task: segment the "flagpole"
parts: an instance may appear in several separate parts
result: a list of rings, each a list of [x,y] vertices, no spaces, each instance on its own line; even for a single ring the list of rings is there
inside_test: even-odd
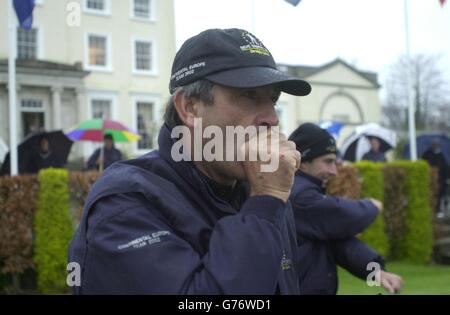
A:
[[[8,69],[8,73],[9,81],[8,79],[9,88],[8,92],[9,96],[9,115],[10,137],[10,173],[12,177],[18,174],[18,163],[17,140],[17,114],[16,91],[16,20],[14,15],[13,0],[9,0],[8,15],[9,19],[9,48]]]
[[[408,13],[408,0],[404,0],[404,5],[405,27],[405,46],[406,54],[408,65],[406,68],[407,97],[408,103],[408,120],[409,132],[410,154],[410,158],[413,162],[417,160],[416,134],[415,119],[415,114],[413,100],[413,94],[411,90],[412,87],[411,82],[411,78],[412,66],[410,62],[411,61],[410,52],[409,32]]]

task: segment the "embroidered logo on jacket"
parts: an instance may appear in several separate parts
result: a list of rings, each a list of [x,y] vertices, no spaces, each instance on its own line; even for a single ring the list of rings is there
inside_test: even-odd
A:
[[[286,270],[291,269],[292,263],[291,259],[287,258],[286,255],[287,254],[283,254],[281,262],[281,268],[282,270]]]
[[[125,244],[117,246],[119,250],[130,248],[130,247],[135,248],[139,248],[161,242],[163,236],[164,237],[170,235],[170,231],[157,231],[159,232],[155,232],[150,235],[145,235],[136,239],[133,240]]]

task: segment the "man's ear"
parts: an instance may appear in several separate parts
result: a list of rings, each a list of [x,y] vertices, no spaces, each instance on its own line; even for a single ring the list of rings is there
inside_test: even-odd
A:
[[[308,167],[310,163],[309,161],[301,161],[301,163],[299,169],[300,170],[304,172],[307,172],[308,168]]]
[[[200,101],[196,98],[189,98],[185,97],[185,92],[182,90],[180,90],[175,93],[174,102],[175,108],[181,121],[188,127],[194,127],[194,118],[199,118],[199,113]]]

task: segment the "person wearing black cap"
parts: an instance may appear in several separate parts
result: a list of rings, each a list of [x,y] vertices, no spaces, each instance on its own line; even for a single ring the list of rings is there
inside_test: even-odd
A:
[[[401,289],[402,281],[400,277],[384,270],[384,261],[382,257],[355,236],[360,233],[372,223],[382,208],[382,203],[376,199],[351,200],[344,198],[327,196],[324,188],[327,181],[337,174],[336,161],[336,155],[337,149],[335,139],[327,131],[312,123],[305,123],[298,127],[288,138],[295,143],[302,157],[300,168],[296,173],[294,183],[290,197],[294,212],[299,250],[299,277],[301,294],[336,294],[338,286],[337,271],[338,264],[359,278],[366,280],[374,270],[369,263],[377,263],[380,269],[380,283],[388,292],[395,293]]]
[[[210,29],[187,40],[176,54],[173,64],[169,88],[171,93],[158,139],[159,149],[137,159],[116,163],[109,167],[96,182],[87,199],[81,222],[70,246],[69,261],[81,265],[81,283],[73,288],[75,294],[112,293],[182,294],[298,294],[297,249],[293,214],[288,200],[294,174],[300,163],[300,154],[295,149],[295,144],[272,128],[268,128],[240,143],[232,144],[233,154],[228,155],[230,148],[217,145],[215,152],[227,153],[227,160],[197,157],[195,133],[200,125],[200,135],[214,127],[225,134],[227,127],[271,127],[279,124],[274,106],[281,92],[302,96],[309,94],[311,89],[307,82],[279,71],[269,50],[253,34],[241,29]],[[238,160],[233,153],[239,152],[249,154],[256,151],[257,140],[270,140],[271,159],[279,159],[278,167],[270,172],[262,172],[262,158]],[[200,137],[201,146],[210,140]],[[180,141],[187,145],[178,148]]]

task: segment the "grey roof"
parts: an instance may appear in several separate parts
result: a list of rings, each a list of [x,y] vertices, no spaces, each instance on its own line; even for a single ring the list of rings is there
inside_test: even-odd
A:
[[[59,75],[71,77],[79,77],[81,78],[87,76],[90,72],[82,69],[81,63],[69,64],[50,61],[39,60],[33,59],[16,59],[16,69],[17,73],[26,73],[46,75]],[[0,59],[0,72],[8,72],[8,59]]]
[[[278,64],[279,69],[283,71],[287,69],[287,72],[292,75],[297,76],[301,78],[306,78],[320,72],[332,67],[338,64],[342,64],[348,68],[352,71],[366,79],[370,82],[376,87],[380,87],[378,80],[378,76],[376,72],[362,71],[357,69],[339,58],[323,65],[319,66],[292,65],[282,64]]]

